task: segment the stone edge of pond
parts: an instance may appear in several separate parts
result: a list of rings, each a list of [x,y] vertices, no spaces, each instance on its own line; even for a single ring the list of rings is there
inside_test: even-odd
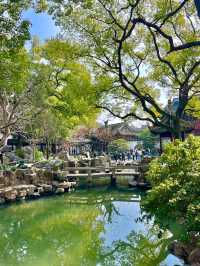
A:
[[[7,203],[11,203],[19,201],[27,200],[40,198],[46,196],[62,194],[71,191],[76,186],[76,182],[71,182],[65,181],[63,182],[53,181],[52,184],[39,184],[35,185],[29,184],[16,185],[12,186],[4,187],[0,189],[0,205],[6,204]]]
[[[200,266],[200,251],[199,240],[200,242],[199,236],[192,236],[191,239],[192,240],[188,243],[184,243],[176,240],[171,243],[168,248],[170,253],[181,259],[185,262],[185,265],[196,266]]]

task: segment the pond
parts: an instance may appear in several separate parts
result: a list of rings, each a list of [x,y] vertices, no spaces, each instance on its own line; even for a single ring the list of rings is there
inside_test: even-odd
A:
[[[97,189],[81,190],[60,196],[48,198],[11,205],[0,209],[0,266],[7,266],[99,266],[103,265],[112,266],[153,266],[160,265],[165,266],[184,265],[179,259],[167,253],[166,249],[168,242],[166,233],[159,239],[159,228],[152,225],[152,222],[147,223],[137,218],[141,217],[140,203],[141,193],[125,190],[111,190],[110,189]]]

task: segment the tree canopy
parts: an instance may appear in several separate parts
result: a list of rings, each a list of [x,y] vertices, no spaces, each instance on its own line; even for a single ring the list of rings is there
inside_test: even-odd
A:
[[[108,151],[111,153],[119,153],[124,152],[129,150],[129,146],[127,141],[123,139],[117,139],[112,141],[111,141],[108,146]]]
[[[43,62],[44,68],[39,63],[37,68],[51,75],[49,80],[45,79],[48,85],[51,96],[47,98],[54,109],[70,114],[74,113],[73,122],[81,113],[81,119],[87,120],[88,115],[92,114],[91,110],[87,108],[87,101],[94,102],[97,108],[105,109],[115,116],[123,119],[132,118],[150,122],[155,125],[164,127],[176,137],[180,137],[181,123],[185,112],[189,112],[191,116],[196,116],[199,96],[199,72],[200,62],[199,58],[200,40],[199,18],[197,14],[198,6],[198,1],[184,0],[180,2],[168,0],[164,4],[154,0],[147,2],[143,0],[125,1],[84,0],[80,1],[31,0],[15,1],[9,0],[1,4],[0,9],[2,18],[1,22],[2,34],[2,51],[10,53],[22,47],[26,40],[30,39],[30,22],[23,19],[23,11],[31,7],[37,12],[47,11],[53,16],[55,23],[62,28],[62,40],[50,40],[37,54]],[[164,107],[172,96],[178,97],[179,103],[177,110],[172,113]],[[79,101],[74,100],[81,89],[74,90],[77,84],[82,84],[83,88],[90,86],[89,94],[84,88],[85,93]],[[66,81],[72,90],[61,89]],[[76,71],[79,67],[82,72],[79,77],[81,82],[76,75]],[[165,123],[162,117],[166,116],[171,123]],[[69,95],[68,91],[73,91],[73,95]],[[87,109],[87,116],[82,115]],[[48,64],[44,65],[45,59]],[[92,76],[88,73],[92,71]],[[87,97],[86,102],[83,98]]]
[[[89,0],[78,1],[32,0],[14,1],[10,0],[1,4],[0,9],[2,20],[2,46],[4,50],[9,51],[15,48],[23,46],[25,41],[30,38],[29,28],[30,22],[23,20],[22,12],[32,6],[37,12],[48,11],[62,29],[64,39],[70,40],[71,44],[75,41],[81,44],[82,48],[77,50],[77,44],[72,56],[78,52],[82,59],[82,63],[88,64],[96,83],[94,92],[97,96],[98,101],[95,107],[104,109],[122,119],[129,117],[149,122],[166,128],[176,137],[180,137],[181,125],[181,120],[185,112],[189,109],[191,115],[196,114],[196,105],[191,105],[199,96],[199,69],[200,65],[199,56],[200,37],[199,19],[197,12],[199,5],[198,1],[190,0],[184,0],[180,2],[168,0],[164,4],[154,0],[147,2],[142,0],[128,1],[119,1]],[[168,102],[163,99],[170,99],[172,95],[179,98],[179,106],[174,113],[167,112],[163,105]],[[167,116],[171,122],[170,125],[163,122],[161,116]],[[64,51],[70,47],[64,49],[64,44],[60,43],[58,48]],[[61,104],[58,108],[65,108]]]
[[[165,1],[165,4],[153,0],[148,2],[140,0],[132,1],[110,1],[98,0],[96,1],[69,1],[67,5],[64,0],[56,4],[56,1],[49,1],[50,7],[49,11],[54,17],[63,30],[75,38],[80,40],[88,49],[87,57],[92,67],[96,77],[98,92],[102,97],[97,106],[106,110],[120,118],[132,117],[141,120],[148,121],[154,124],[165,127],[177,137],[180,133],[180,122],[190,100],[194,97],[198,96],[199,78],[199,71],[200,63],[199,59],[200,39],[199,19],[195,7],[194,1],[185,0],[180,3],[176,1]],[[169,98],[176,95],[179,99],[179,106],[174,114],[169,113],[162,105],[163,99]],[[160,119],[163,115],[169,117],[172,122],[171,126],[165,123]],[[102,85],[102,78],[104,81]]]
[[[142,145],[145,150],[150,149],[151,151],[155,151],[155,145],[158,140],[158,138],[154,135],[152,134],[148,128],[144,128],[139,134],[138,136],[141,141],[142,141]]]
[[[40,74],[42,68],[42,83],[46,88],[48,96],[46,101],[49,107],[55,112],[62,114],[63,118],[67,119],[69,128],[81,123],[88,123],[91,121],[95,121],[97,113],[94,108],[95,98],[96,96],[93,91],[94,87],[90,74],[86,67],[80,62],[81,52],[81,47],[77,44],[55,39],[53,39],[46,42],[43,46],[35,48],[36,52],[35,56],[39,56],[37,65],[39,69],[37,77],[41,80]]]
[[[29,52],[22,48],[14,50],[12,53],[1,53],[0,70],[1,75],[0,86],[1,130],[4,135],[3,142],[12,130],[30,131],[37,127],[42,127],[35,130],[37,133],[45,131],[48,136],[52,135],[53,123],[56,127],[53,132],[55,138],[61,133],[60,136],[67,135],[70,129],[80,124],[89,124],[96,120],[97,111],[93,108],[96,100],[96,94],[93,93],[94,87],[89,71],[86,68],[80,61],[80,55],[81,47],[77,44],[55,39],[50,40],[42,45],[34,38],[33,47]],[[47,124],[49,129],[47,131]]]

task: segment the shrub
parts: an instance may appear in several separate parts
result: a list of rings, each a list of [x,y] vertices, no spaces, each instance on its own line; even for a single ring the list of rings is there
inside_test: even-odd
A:
[[[34,152],[34,157],[35,161],[40,161],[44,159],[43,152],[38,150],[39,149],[35,149]]]
[[[15,171],[16,169],[16,165],[10,166],[12,165],[4,164],[0,164],[0,171]]]
[[[24,150],[20,149],[22,148],[17,148],[15,152],[15,154],[19,157],[23,159],[25,158],[25,154]]]
[[[191,231],[200,232],[200,137],[189,136],[185,142],[178,140],[172,143],[167,144],[164,152],[161,157],[156,159],[151,162],[147,177],[148,181],[152,184],[152,190],[148,192],[143,204],[146,211],[155,216],[156,221],[165,225],[169,225],[172,221],[176,221],[176,225],[180,228],[184,229],[184,234]]]

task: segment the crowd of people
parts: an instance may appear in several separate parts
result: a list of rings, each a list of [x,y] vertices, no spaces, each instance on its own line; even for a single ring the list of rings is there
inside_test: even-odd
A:
[[[134,149],[136,150],[132,150],[125,152],[116,152],[112,154],[111,153],[111,158],[117,162],[118,161],[124,161],[129,160],[127,161],[134,160],[140,160],[144,158],[146,156],[150,156],[151,154],[150,150],[148,149],[149,150],[139,149]]]

